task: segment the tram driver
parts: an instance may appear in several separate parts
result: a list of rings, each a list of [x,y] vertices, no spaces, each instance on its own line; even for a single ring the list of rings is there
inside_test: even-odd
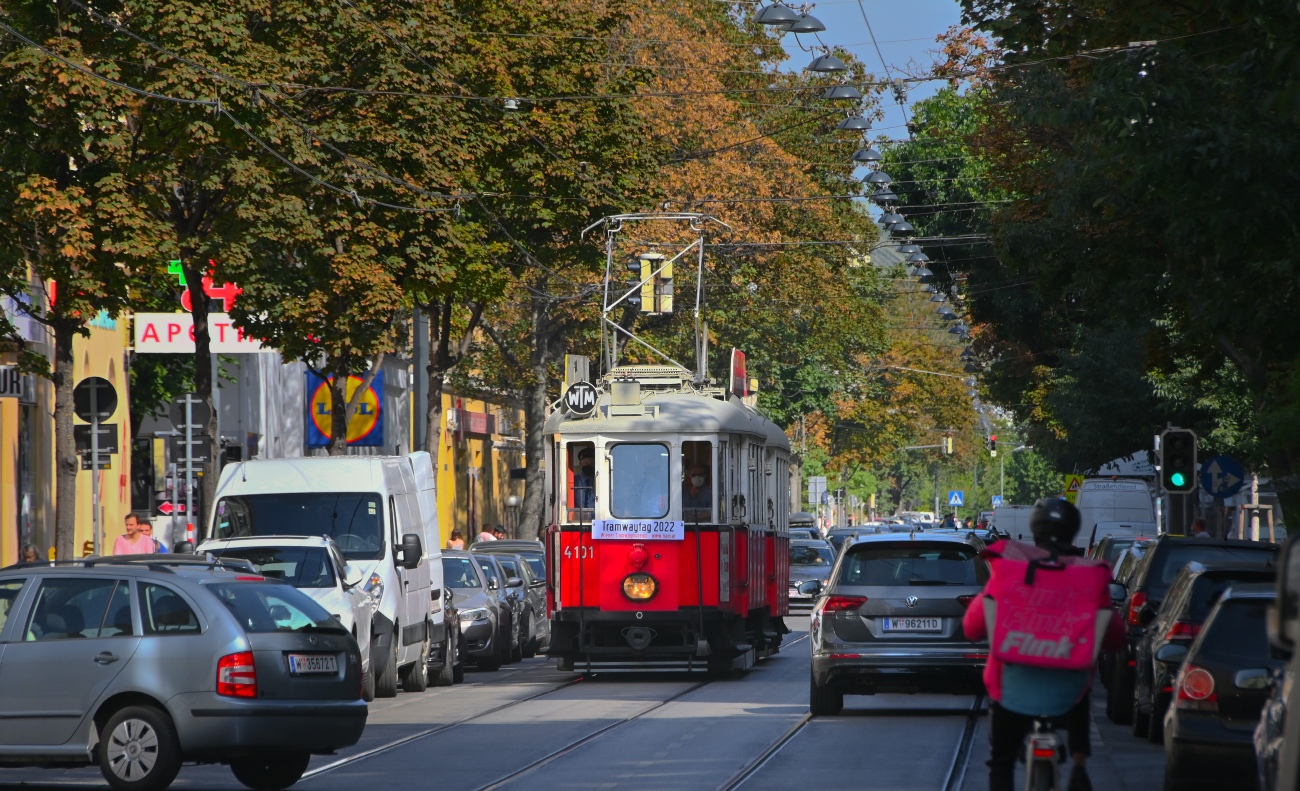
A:
[[[708,468],[704,464],[697,463],[691,466],[689,474],[682,484],[682,497],[683,517],[685,521],[711,521],[712,498],[711,479]]]
[[[589,445],[581,448],[578,452],[576,468],[574,472],[572,488],[573,494],[573,502],[572,507],[580,509],[590,509],[594,507],[594,449]]]

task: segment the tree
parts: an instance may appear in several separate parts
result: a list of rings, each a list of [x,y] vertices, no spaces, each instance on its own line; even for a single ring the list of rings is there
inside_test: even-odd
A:
[[[20,309],[51,330],[54,342],[53,366],[42,370],[54,383],[56,481],[55,546],[58,560],[75,557],[76,478],[80,468],[73,435],[73,342],[76,335],[88,335],[87,322],[103,311],[114,317],[128,305],[134,277],[151,273],[167,231],[149,217],[138,198],[141,185],[124,174],[123,164],[131,157],[131,133],[122,119],[138,111],[139,98],[95,76],[88,63],[107,76],[116,74],[117,64],[97,58],[95,46],[84,47],[77,27],[59,6],[21,2],[10,7],[6,21],[24,30],[31,44],[12,37],[0,37],[0,85],[4,106],[0,124],[0,290]],[[37,369],[37,362],[27,353],[20,358],[28,370]],[[6,328],[10,343],[16,343],[9,324]]]

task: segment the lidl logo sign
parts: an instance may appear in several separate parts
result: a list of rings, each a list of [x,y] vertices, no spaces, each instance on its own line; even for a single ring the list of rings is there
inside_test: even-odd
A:
[[[379,371],[370,386],[361,394],[355,414],[347,427],[346,444],[356,446],[383,446],[382,406],[383,392],[383,372]],[[333,407],[329,382],[309,372],[306,376],[308,401],[307,446],[318,447],[328,444],[332,430]],[[361,377],[349,376],[345,396],[350,403],[363,381]]]

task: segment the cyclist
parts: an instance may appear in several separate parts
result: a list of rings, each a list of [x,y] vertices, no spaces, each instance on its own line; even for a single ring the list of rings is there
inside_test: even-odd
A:
[[[1102,648],[1116,650],[1124,641],[1123,624],[1114,612],[1105,583],[1110,577],[1087,568],[1101,562],[1082,559],[1083,552],[1072,545],[1080,526],[1079,510],[1062,499],[1042,499],[1036,502],[1029,521],[1035,545],[1005,539],[991,545],[983,555],[990,560],[991,576],[986,588],[969,606],[962,624],[969,640],[983,640],[996,630],[1002,642],[996,646],[991,643],[984,679],[990,700],[990,732],[989,791],[1013,791],[1015,763],[1036,717],[1068,711],[1063,717],[1073,762],[1067,791],[1092,791],[1085,766],[1090,752],[1090,686],[1095,670],[1095,640],[1074,640],[1076,665],[1082,660],[1087,669],[1061,669],[1040,658],[1056,651],[1031,651],[1025,663],[1007,662],[1005,655],[1016,650],[1015,642],[1025,640],[1024,632],[1008,631],[1010,624],[987,621],[985,599],[995,605],[991,590],[1046,590],[1066,579],[1065,591],[1087,590],[1084,596],[1034,596],[1037,616],[1059,615],[1059,624],[1096,623],[1103,613],[1110,613]],[[1014,617],[1009,594],[1000,605],[988,608],[1000,620]],[[1083,575],[1077,578],[1053,572],[1072,568]],[[1043,605],[1044,598],[1052,598],[1052,604]],[[1085,649],[1076,648],[1080,642],[1087,644]],[[1049,609],[1060,605],[1059,614]]]

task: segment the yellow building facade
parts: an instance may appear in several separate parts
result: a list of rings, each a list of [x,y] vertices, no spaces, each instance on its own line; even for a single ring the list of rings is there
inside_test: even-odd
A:
[[[517,519],[524,492],[524,480],[511,477],[511,471],[524,468],[523,421],[522,410],[499,403],[500,399],[443,392],[442,429],[438,441],[437,475],[438,479],[439,522],[444,547],[455,527],[468,542],[487,525],[505,525],[509,537],[534,538],[517,533]]]

